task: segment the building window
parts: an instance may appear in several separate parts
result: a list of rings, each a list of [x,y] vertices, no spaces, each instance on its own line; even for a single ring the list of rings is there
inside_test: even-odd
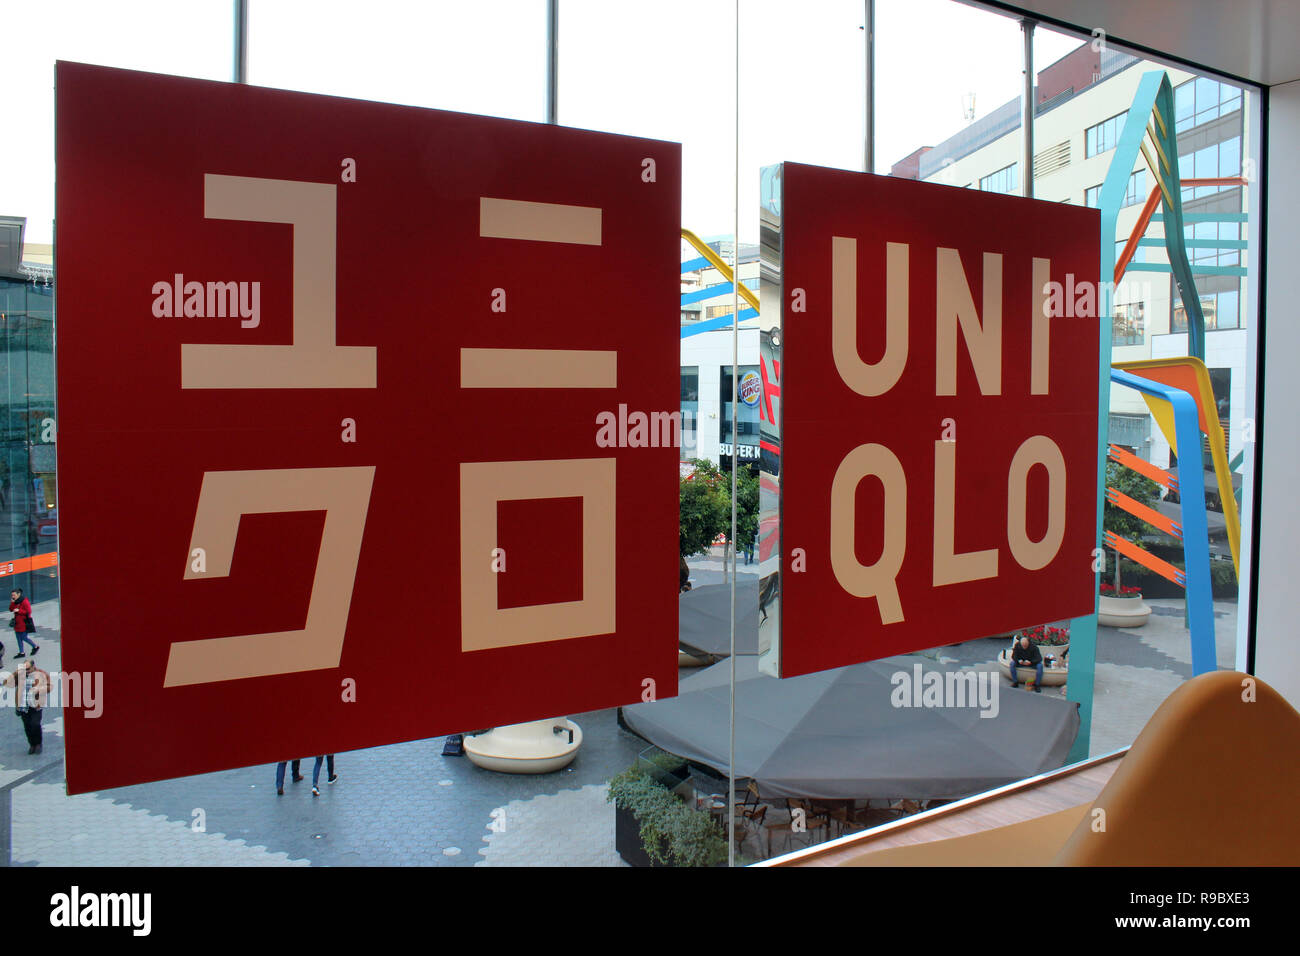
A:
[[[1199,297],[1207,331],[1241,328],[1240,303],[1240,283],[1236,277],[1197,277]],[[1172,333],[1188,332],[1188,321],[1185,307],[1171,279],[1171,299],[1174,303],[1171,327]]]
[[[1122,205],[1126,207],[1144,202],[1147,197],[1147,192],[1145,176],[1146,169],[1141,169],[1136,171],[1131,175],[1127,185],[1125,196]]]
[[[1217,266],[1241,266],[1241,250],[1231,247],[1220,247],[1213,244],[1217,242],[1240,243],[1241,224],[1236,222],[1198,222],[1186,224],[1184,228],[1186,238],[1189,242],[1187,250],[1190,261],[1194,264],[1203,264]]]
[[[758,366],[741,365],[740,369],[739,396],[739,415],[736,423],[737,443],[740,447],[739,459],[757,459],[760,422],[759,406],[761,398],[761,390],[758,386],[761,379]],[[732,366],[720,366],[719,383],[720,416],[718,437],[721,447],[720,458],[730,458],[730,446],[732,439]]]
[[[698,439],[697,426],[699,410],[698,391],[698,366],[680,368],[680,401],[682,458],[694,457]]]
[[[1240,89],[1205,77],[1199,77],[1185,82],[1174,89],[1176,132],[1182,132],[1218,118],[1241,108],[1242,100]]]
[[[1140,169],[1131,174],[1121,208],[1145,202],[1147,195],[1145,169]],[[1087,189],[1085,193],[1085,205],[1091,208],[1100,208],[1100,199],[1102,183]]]
[[[0,565],[10,567],[11,588],[22,588],[33,603],[58,598],[59,579],[56,566],[24,571],[13,563],[24,558],[57,550],[58,500],[53,431],[47,433],[45,423],[53,421],[55,413],[54,334],[54,290],[49,283],[52,273],[43,268],[31,273],[19,259],[19,265],[26,278],[0,278],[0,370],[8,386],[0,392],[0,496]]]
[[[1130,263],[1143,263],[1149,261],[1146,252],[1146,247],[1139,245],[1134,249],[1134,253]],[[1128,240],[1116,240],[1115,253],[1116,262],[1118,262],[1122,255]]]
[[[1226,433],[1228,431],[1231,418],[1231,386],[1232,368],[1213,368],[1207,369],[1216,403],[1216,413]],[[1225,433],[1225,452],[1227,452],[1228,435]],[[1208,451],[1208,438],[1205,442]]]
[[[1138,302],[1115,306],[1113,321],[1112,344],[1118,346],[1142,345],[1145,339],[1144,303]]]
[[[1018,166],[1014,163],[980,179],[979,190],[1007,194],[1019,194]]]
[[[1087,129],[1085,133],[1085,156],[1090,157],[1101,154],[1115,147],[1127,117],[1127,110]]]
[[[1232,177],[1241,176],[1241,136],[1233,137],[1186,154],[1179,153],[1179,173],[1182,180]],[[1213,194],[1229,187],[1212,185],[1196,187],[1183,187],[1182,194],[1184,201]]]

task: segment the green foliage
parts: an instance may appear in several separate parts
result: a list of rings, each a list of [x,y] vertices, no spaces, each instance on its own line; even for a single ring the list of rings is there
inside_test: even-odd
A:
[[[730,473],[721,472],[706,459],[692,459],[695,470],[691,476],[681,479],[679,493],[680,517],[680,556],[684,557],[707,552],[718,534],[730,535],[731,525]],[[758,529],[759,481],[757,474],[747,467],[737,471],[737,544],[743,547],[755,541]]]
[[[1160,485],[1136,472],[1113,461],[1107,461],[1106,485],[1141,503],[1150,506],[1159,498]],[[1141,544],[1143,536],[1152,530],[1145,522],[1107,501],[1104,506],[1103,528],[1137,545]],[[1132,563],[1116,554],[1115,558],[1120,564],[1115,568],[1114,583],[1117,590],[1121,587],[1123,565]]]
[[[691,808],[638,767],[634,766],[611,778],[608,784],[607,801],[633,813],[640,825],[640,837],[647,854],[653,861],[662,865],[687,866],[715,866],[727,859],[727,846],[724,835],[707,813]]]
[[[678,755],[663,751],[642,758],[659,769],[669,773],[679,770],[687,765],[687,761]]]
[[[746,468],[737,473],[737,529],[736,540],[738,548],[742,550],[755,542],[758,532],[758,519],[760,488],[758,476],[753,470]]]
[[[717,535],[730,530],[730,501],[726,478],[708,460],[692,459],[695,470],[691,475],[680,480],[680,533],[679,544],[681,558],[707,552]]]
[[[1212,561],[1211,569],[1212,588],[1234,589],[1238,587],[1238,579],[1234,565],[1229,561]]]
[[[1107,485],[1149,507],[1159,497],[1159,484],[1132,470],[1110,460],[1107,467],[1106,481]],[[1105,529],[1136,544],[1140,544],[1143,535],[1151,531],[1147,524],[1124,510],[1107,502],[1104,509],[1103,525]]]
[[[1217,597],[1233,598],[1237,596],[1238,582],[1234,567],[1231,561],[1212,560],[1210,565],[1212,593]],[[1126,572],[1130,582],[1135,582],[1145,590],[1148,586],[1165,587],[1164,579],[1150,570],[1140,566],[1133,568],[1130,561],[1130,570]],[[1185,562],[1179,557],[1167,559],[1171,565],[1181,571],[1185,571]],[[1176,589],[1181,594],[1183,589]]]

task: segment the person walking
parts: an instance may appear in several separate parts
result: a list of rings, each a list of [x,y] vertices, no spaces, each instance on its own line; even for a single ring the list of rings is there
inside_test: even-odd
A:
[[[284,792],[284,784],[286,768],[289,761],[281,761],[277,764],[276,777],[276,781],[277,795],[283,796]],[[305,778],[300,772],[301,759],[294,759],[292,762],[292,781],[296,783],[301,781]]]
[[[312,790],[313,796],[319,796],[320,792],[318,786],[320,772],[323,762],[327,762],[327,783],[332,784],[337,781],[338,776],[335,772],[334,754],[316,756],[313,771],[313,783]]]
[[[11,590],[11,601],[8,609],[15,614],[11,620],[11,626],[15,632],[19,651],[14,655],[15,659],[27,657],[23,650],[24,641],[31,645],[31,652],[33,656],[39,651],[39,647],[31,637],[35,630],[31,606],[21,589]]]
[[[42,753],[42,710],[49,691],[50,678],[48,673],[36,667],[33,661],[27,660],[4,679],[6,684],[15,687],[15,697],[16,711],[22,722],[24,731],[29,743],[29,755]]]

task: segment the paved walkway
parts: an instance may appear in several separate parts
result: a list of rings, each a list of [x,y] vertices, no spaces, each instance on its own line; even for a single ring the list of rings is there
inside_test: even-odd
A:
[[[557,773],[539,776],[498,774],[476,768],[464,757],[442,757],[443,737],[337,755],[338,783],[322,785],[319,799],[310,794],[311,759],[301,768],[309,779],[297,784],[286,782],[286,796],[276,797],[271,764],[68,797],[65,792],[61,708],[45,709],[43,753],[30,757],[18,718],[0,713],[0,861],[20,865],[409,865],[468,866],[491,859],[479,854],[496,809],[506,805],[509,846],[501,845],[514,864],[534,855],[558,863],[596,862],[613,847],[611,806],[608,835],[595,826],[577,825],[567,846],[550,838],[555,826],[547,799],[560,795],[557,806],[567,806],[574,792],[586,798],[570,821],[594,818],[596,790],[603,802],[604,781],[633,762],[645,743],[618,727],[614,710],[574,715],[584,732],[584,746],[571,767]],[[60,669],[57,606],[36,605],[40,666],[50,672]],[[6,664],[12,666],[13,637],[8,638]]]
[[[474,767],[466,758],[442,757],[442,737],[338,755],[339,782],[312,798],[309,781],[286,785],[285,797],[275,796],[273,766],[260,766],[69,797],[64,788],[61,710],[47,708],[43,754],[30,756],[17,718],[0,715],[0,862],[17,865],[264,865],[615,866],[613,807],[605,801],[605,780],[632,763],[645,742],[618,727],[614,710],[573,715],[584,731],[584,745],[575,762],[563,771],[542,776],[497,774]],[[1125,630],[1099,628],[1092,753],[1101,753],[1129,743],[1168,694],[1192,673],[1180,602],[1152,600],[1153,615],[1145,627]],[[52,602],[36,606],[41,667],[52,672],[60,668],[58,607]],[[997,642],[979,640],[926,652],[930,656],[979,669],[991,669]],[[1236,605],[1224,602],[1215,604],[1220,667],[1232,668]],[[722,575],[720,558],[691,561],[696,584],[717,583]]]
[[[1189,635],[1183,625],[1183,601],[1168,599],[1148,599],[1153,613],[1143,627],[1122,629],[1099,626],[1094,686],[1093,718],[1089,755],[1105,754],[1131,743],[1158,707],[1178,685],[1192,676]],[[994,659],[1006,642],[978,639],[953,647],[940,647],[924,653],[943,662],[969,666],[962,669],[996,671]],[[1219,669],[1235,669],[1237,607],[1235,602],[1216,601],[1214,605],[1217,658]],[[1043,692],[1065,696],[1064,687],[1047,687]],[[1012,693],[1009,683],[1003,682],[1001,690]]]
[[[486,845],[477,851],[482,858],[476,866],[627,866],[615,849],[615,817],[613,804],[606,802],[606,786],[601,783],[588,785],[576,790],[512,801],[496,811],[484,839]]]

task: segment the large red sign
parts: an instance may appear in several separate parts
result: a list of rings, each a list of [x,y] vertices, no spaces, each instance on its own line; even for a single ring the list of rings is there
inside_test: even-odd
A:
[[[681,155],[679,145],[511,121],[61,63],[57,70],[59,479],[64,670],[103,673],[103,715],[68,712],[67,782],[72,792],[408,740],[618,705],[676,691],[677,451],[667,440],[610,440],[601,422],[660,420],[678,407],[677,293]]]
[[[780,671],[789,676],[988,635],[1092,611],[1093,606],[1098,402],[1098,214],[1095,210],[885,177],[785,164],[781,208],[782,290]]]

